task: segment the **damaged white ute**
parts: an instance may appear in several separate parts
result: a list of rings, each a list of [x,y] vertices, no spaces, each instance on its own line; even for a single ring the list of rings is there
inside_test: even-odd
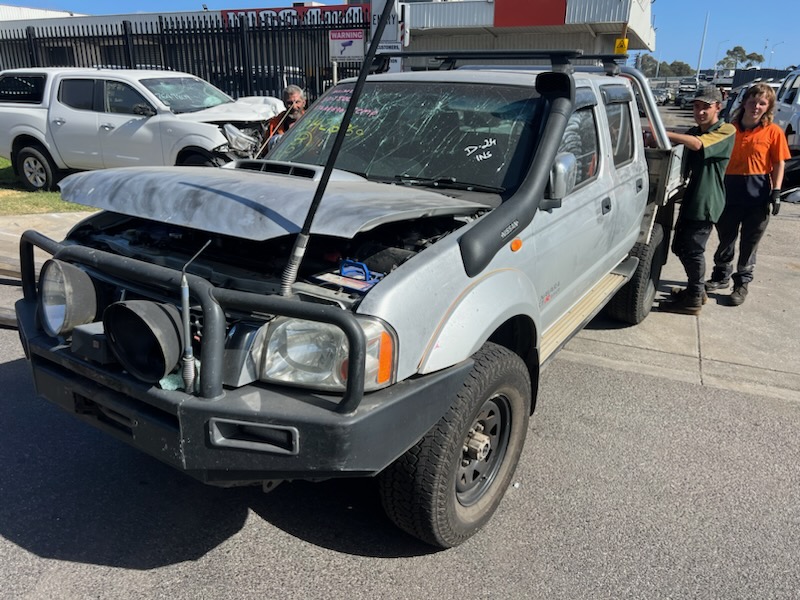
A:
[[[601,309],[630,324],[645,319],[653,303],[672,222],[672,198],[680,182],[680,149],[671,148],[645,79],[631,68],[571,68],[581,52],[531,53],[531,59],[552,58],[555,67],[465,69],[376,75],[342,82],[322,96],[272,150],[267,160],[241,159],[219,169],[131,168],[73,174],[60,183],[65,200],[103,209],[79,224],[60,243],[32,230],[22,235],[23,299],[16,305],[19,329],[38,394],[98,428],[210,485],[229,486],[347,477],[377,477],[386,513],[399,527],[427,543],[446,548],[463,542],[489,521],[509,485],[523,449],[542,368]],[[645,148],[633,89],[638,89],[658,148]],[[35,246],[52,255],[36,278],[33,256]]]
[[[207,82],[190,74],[171,71],[109,69],[33,68],[0,72],[0,155],[10,160],[15,173],[26,188],[33,190],[54,190],[61,175],[70,171],[132,166],[191,165],[217,166],[234,159],[255,157],[261,148],[266,120],[284,108],[279,99],[267,97],[251,97],[234,100]]]

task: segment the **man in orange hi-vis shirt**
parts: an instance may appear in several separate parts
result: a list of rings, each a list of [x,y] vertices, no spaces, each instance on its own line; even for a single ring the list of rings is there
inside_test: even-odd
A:
[[[783,182],[785,162],[791,156],[784,132],[772,121],[776,97],[773,89],[765,83],[757,83],[748,89],[741,107],[732,115],[732,123],[736,128],[735,143],[725,175],[726,201],[725,209],[716,225],[720,245],[714,255],[714,267],[711,279],[705,283],[706,290],[727,289],[732,278],[734,288],[729,298],[732,305],[737,306],[743,303],[748,293],[748,284],[752,281],[758,245],[766,229],[771,214],[777,215],[780,208],[780,190]],[[737,237],[739,237],[739,253],[735,273],[732,266]]]

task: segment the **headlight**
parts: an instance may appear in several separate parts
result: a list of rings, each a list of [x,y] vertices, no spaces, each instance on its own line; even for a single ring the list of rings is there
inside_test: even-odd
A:
[[[97,295],[93,282],[87,273],[74,265],[54,259],[45,262],[40,274],[39,314],[43,328],[51,337],[67,336],[76,326],[93,322],[97,314]]]
[[[262,381],[291,384],[315,389],[341,391],[345,389],[348,365],[348,343],[344,332],[336,326],[319,322],[288,318],[278,318],[270,325],[265,346],[264,361],[260,377]],[[387,327],[378,321],[370,319],[359,319],[359,323],[364,331],[367,343],[365,371],[365,391],[380,389],[392,383],[394,375],[395,346],[394,337]]]
[[[256,139],[245,134],[241,130],[230,124],[224,124],[223,129],[225,136],[228,140],[229,144],[232,149],[244,152],[251,152],[258,144]]]

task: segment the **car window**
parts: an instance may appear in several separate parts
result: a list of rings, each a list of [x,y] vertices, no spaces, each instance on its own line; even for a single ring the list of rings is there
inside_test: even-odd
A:
[[[485,84],[423,82],[367,81],[335,167],[381,181],[395,181],[421,185],[472,184],[505,190],[516,189],[526,173],[534,146],[535,131],[542,101],[533,88]],[[269,154],[270,159],[324,165],[352,93],[352,85],[342,84],[319,99],[298,123],[291,128]]]
[[[609,123],[609,128],[613,153],[613,160],[615,165],[619,166],[633,159],[633,129],[631,117],[630,103],[614,103],[606,106],[606,111]]]
[[[798,76],[788,76],[778,91],[776,95],[778,101],[783,102],[787,91],[788,91],[797,77]]]
[[[587,106],[572,113],[568,122],[564,136],[557,153],[569,152],[575,155],[578,167],[576,179],[576,187],[595,177],[598,170],[598,139],[596,117],[592,106]]]
[[[94,79],[63,79],[59,88],[58,99],[62,104],[78,110],[93,110],[94,86]]]
[[[800,76],[798,76],[787,86],[787,90],[782,100],[785,104],[792,104],[797,96],[798,88],[800,85]]]
[[[44,75],[26,75],[8,74],[0,77],[0,102],[13,103],[40,103],[43,98],[44,87],[46,79]]]
[[[223,92],[206,81],[193,77],[177,77],[163,77],[142,79],[141,83],[174,113],[195,112],[223,104],[232,103],[233,99]]]
[[[142,106],[149,106],[146,100],[140,93],[124,82],[112,81],[106,81],[104,98],[105,102],[105,112],[113,113],[132,114],[141,114],[141,110]]]

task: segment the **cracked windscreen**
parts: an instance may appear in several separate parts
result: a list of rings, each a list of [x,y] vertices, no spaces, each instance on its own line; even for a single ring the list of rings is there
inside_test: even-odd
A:
[[[143,79],[141,83],[150,91],[175,114],[199,111],[219,105],[233,102],[233,99],[217,88],[202,79],[185,77],[162,77]]]
[[[435,187],[471,189],[500,192],[517,188],[526,173],[534,147],[534,126],[543,102],[532,88],[477,84],[459,84],[435,82],[371,82],[367,81],[349,127],[336,167],[374,180]],[[268,155],[269,159],[319,165],[325,164],[352,92],[352,84],[334,88],[316,102],[296,125],[290,129]]]

